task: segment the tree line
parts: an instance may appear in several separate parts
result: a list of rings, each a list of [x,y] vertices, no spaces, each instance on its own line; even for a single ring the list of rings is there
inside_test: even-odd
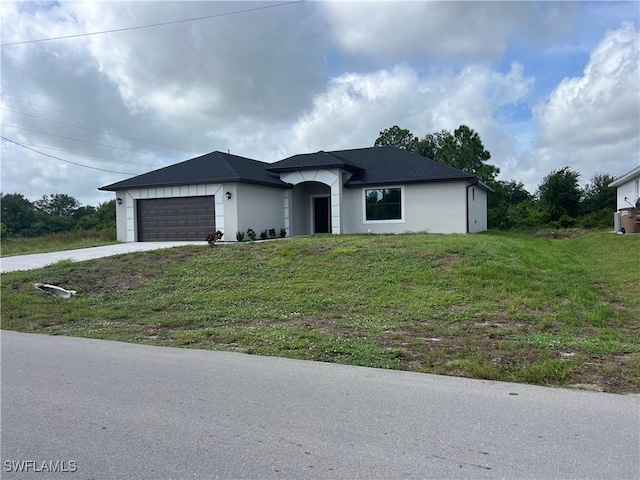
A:
[[[583,188],[579,187],[580,174],[567,166],[551,172],[544,178],[536,191],[532,193],[526,190],[522,182],[513,179],[508,181],[498,180],[499,168],[488,163],[492,155],[485,148],[478,133],[464,124],[452,132],[445,130],[426,134],[422,139],[411,132],[396,125],[380,132],[373,146],[391,145],[408,150],[475,175],[492,190],[488,195],[488,228],[511,229],[538,227],[561,228],[577,227],[586,228],[609,228],[613,226],[613,213],[616,209],[616,189],[608,186],[615,178],[607,173],[596,173]]]
[[[112,231],[115,239],[116,219],[116,211],[115,200],[102,203],[97,207],[89,206],[84,206],[76,199],[68,195],[58,193],[44,196],[38,200],[32,202],[19,193],[12,193],[8,194],[0,193],[1,216],[0,229],[3,238],[20,237],[34,237],[54,233],[66,232],[76,230]]]

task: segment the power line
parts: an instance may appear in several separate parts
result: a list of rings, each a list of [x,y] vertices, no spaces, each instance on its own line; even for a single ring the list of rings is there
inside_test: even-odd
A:
[[[14,141],[3,136],[0,136],[0,139],[4,140],[36,153],[67,163],[86,168],[107,172],[112,173],[130,175],[138,175],[134,173],[125,172],[121,172],[90,166],[67,160],[51,155],[39,151],[22,144]]]
[[[148,141],[125,136],[117,134],[109,133],[104,131],[81,126],[69,123],[51,119],[31,114],[21,112],[8,108],[0,107],[0,110],[8,111],[22,115],[47,121],[77,128],[102,134],[126,139],[158,146],[162,147],[167,148],[184,151],[190,153],[195,153],[195,152],[177,147],[170,146]]]
[[[149,152],[146,152],[129,149],[122,147],[118,147],[85,140],[76,139],[76,138],[53,134],[33,129],[26,128],[8,124],[0,123],[1,126],[10,127],[32,132],[56,137],[84,143],[91,144],[114,149],[129,151],[135,153],[145,154],[149,154]],[[161,155],[155,155],[160,157],[179,161],[183,159]]]
[[[139,29],[150,28],[188,22],[234,15],[273,8],[295,4],[303,2],[305,0],[296,0],[293,1],[241,10],[230,12],[199,17],[159,23],[103,31],[82,33],[64,36],[30,40],[0,44],[1,47],[41,42],[73,38],[87,36],[127,31]]]
[[[44,146],[31,144],[24,144],[27,146],[37,148],[42,148],[74,154],[83,156],[87,156],[117,162],[128,163],[138,165],[154,167],[157,165],[151,164],[131,161],[106,157],[80,152],[76,152],[64,149],[57,148],[48,146]]]
[[[18,102],[29,107],[34,107],[37,109],[43,109],[58,113],[67,116],[73,117],[95,123],[97,121],[101,122],[106,117],[102,116],[94,117],[90,117],[53,108],[42,105],[36,104],[32,102],[28,101],[18,101]],[[166,135],[161,135],[157,133],[152,132],[148,130],[143,130],[139,128],[134,129],[128,129],[128,131],[142,133],[145,135],[153,137],[159,137],[166,138]],[[192,152],[194,151],[186,150],[184,151]],[[109,123],[113,125],[113,121]],[[175,146],[170,148],[176,148]]]

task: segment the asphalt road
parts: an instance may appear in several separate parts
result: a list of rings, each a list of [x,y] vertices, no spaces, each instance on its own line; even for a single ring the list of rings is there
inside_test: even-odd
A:
[[[1,331],[1,436],[2,478],[153,479],[224,478],[280,479],[291,478],[391,479],[396,478],[504,478],[519,479],[596,478],[609,479],[640,478],[640,397],[491,382],[219,352],[147,346],[97,340],[47,336]],[[14,473],[22,460],[36,463],[26,464],[31,473]],[[74,473],[42,473],[44,469],[67,469]]]

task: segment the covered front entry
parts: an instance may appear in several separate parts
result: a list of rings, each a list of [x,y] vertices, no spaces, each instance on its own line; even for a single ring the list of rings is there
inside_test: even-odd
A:
[[[320,234],[323,233],[332,233],[335,228],[334,219],[331,217],[335,214],[334,209],[331,203],[332,199],[330,187],[324,184],[312,181],[299,183],[287,192],[288,201],[290,206],[289,211],[287,226],[291,236]]]
[[[292,189],[285,191],[285,227],[291,236],[324,233],[341,234],[341,201],[342,185],[340,181],[341,173],[340,169],[318,170],[313,169],[280,173],[280,177],[283,182],[293,185]]]
[[[144,199],[137,200],[137,223],[138,241],[176,241],[205,240],[208,233],[216,230],[215,213],[215,196],[192,196],[190,197],[179,197]]]

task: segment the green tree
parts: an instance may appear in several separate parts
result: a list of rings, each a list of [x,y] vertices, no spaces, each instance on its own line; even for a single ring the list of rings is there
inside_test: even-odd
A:
[[[400,127],[396,125],[392,127],[381,131],[374,144],[375,147],[384,146],[395,146],[399,148],[414,151],[418,139],[407,129],[400,128]]]
[[[616,211],[616,189],[608,186],[616,178],[607,173],[597,173],[592,176],[589,183],[585,186],[583,199],[581,205],[581,209],[584,214],[593,213],[605,209],[611,212]]]
[[[88,205],[86,206],[81,206],[79,207],[73,212],[72,217],[77,220],[79,220],[85,217],[95,215],[96,212],[96,208],[92,206]]]
[[[100,204],[99,205],[92,214],[84,216],[79,220],[78,225],[79,228],[88,229],[94,229],[99,231],[108,230],[116,230],[116,201],[112,200]]]
[[[0,193],[0,202],[2,214],[2,222],[5,227],[5,231],[7,235],[22,235],[29,229],[35,220],[36,214],[33,204],[20,193],[12,193],[6,194]]]
[[[580,218],[578,224],[583,227],[588,228],[608,228],[612,226],[612,214],[616,209],[616,189],[608,186],[615,178],[607,173],[596,173],[585,187],[583,192],[583,196],[580,207]]]
[[[40,199],[34,202],[34,205],[36,209],[46,214],[51,215],[65,217],[73,217],[75,212],[80,208],[80,202],[74,198],[66,194],[52,194],[50,195],[45,195]]]
[[[12,194],[6,194],[0,193],[0,205],[2,222],[5,227],[5,231],[7,235],[24,235],[32,226],[35,220],[36,214],[33,203],[20,194],[16,193]]]
[[[30,229],[23,234],[26,236],[39,236],[53,233],[66,232],[74,230],[76,226],[76,222],[74,218],[65,216],[55,215],[50,215],[40,211],[36,211],[35,220]]]
[[[522,228],[539,227],[549,223],[549,217],[541,210],[539,203],[534,199],[530,199],[508,206],[508,214],[509,228]]]
[[[548,215],[549,219],[554,222],[560,222],[560,226],[564,227],[573,225],[573,221],[578,215],[580,206],[580,202],[582,195],[578,182],[580,174],[566,166],[558,170],[553,171],[544,178],[538,190],[538,197],[541,209]]]
[[[443,129],[442,131],[427,134],[421,139],[417,141],[416,145],[415,152],[423,156],[434,160],[444,146],[444,145],[447,140],[452,138],[451,132]]]
[[[522,219],[516,218],[519,213],[513,207],[524,202],[532,201],[533,197],[524,187],[523,183],[515,180],[508,181],[498,181],[488,182],[493,191],[488,193],[488,210],[487,215],[489,228],[511,228],[517,223],[522,222]],[[522,209],[518,210],[521,214]]]
[[[453,135],[445,136],[441,146],[435,155],[434,160],[438,161],[475,175],[485,182],[495,181],[496,176],[499,174],[499,168],[486,163],[491,157],[490,152],[486,150],[478,133],[466,125],[462,125],[454,131]]]
[[[442,163],[446,164],[475,175],[486,183],[494,181],[500,169],[486,162],[491,158],[490,152],[486,150],[478,133],[465,125],[461,125],[452,133],[446,130],[427,134],[421,140],[407,129],[400,128],[397,125],[382,131],[373,146],[390,145],[405,149]]]

